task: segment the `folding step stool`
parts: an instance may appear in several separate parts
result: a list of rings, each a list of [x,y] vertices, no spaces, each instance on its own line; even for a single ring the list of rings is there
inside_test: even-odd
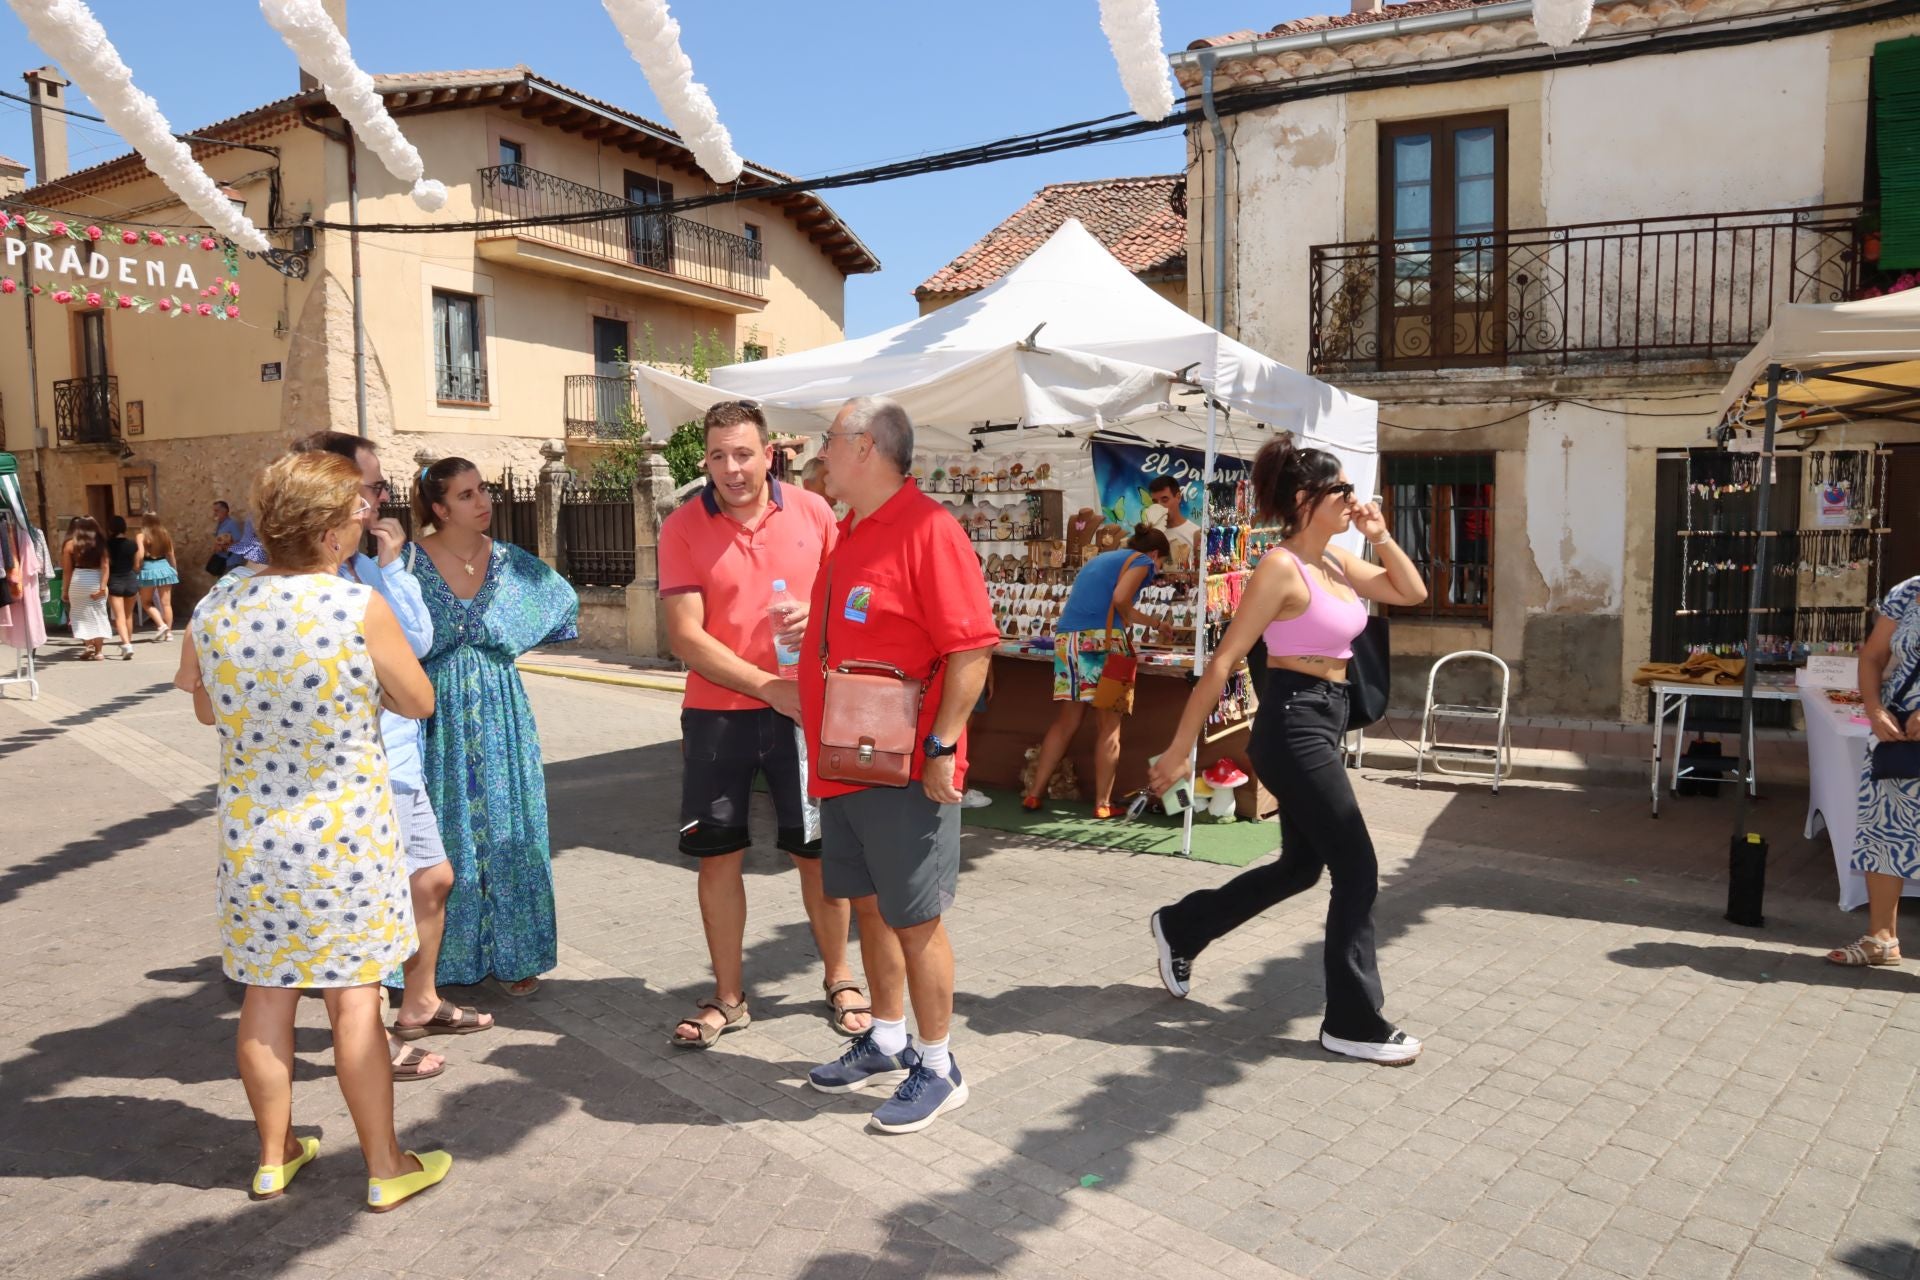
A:
[[[1430,762],[1437,774],[1490,779],[1494,796],[1498,794],[1503,777],[1511,770],[1511,747],[1508,713],[1511,674],[1505,661],[1485,651],[1457,651],[1441,658],[1430,668],[1416,766],[1416,787]],[[1500,696],[1497,706],[1436,702],[1436,679],[1442,668],[1459,660],[1483,660],[1499,668]],[[1495,730],[1493,744],[1442,740],[1439,727],[1442,721],[1494,724]]]

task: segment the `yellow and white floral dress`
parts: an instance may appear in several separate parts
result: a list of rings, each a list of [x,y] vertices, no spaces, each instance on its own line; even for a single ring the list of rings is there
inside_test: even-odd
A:
[[[220,580],[194,610],[191,626],[202,680],[212,701],[221,743],[219,905],[226,976],[249,985],[308,988],[349,987],[374,983],[417,948],[409,888],[391,806],[387,764],[378,724],[380,688],[367,649],[364,621],[372,589],[330,574],[291,576],[230,575]]]

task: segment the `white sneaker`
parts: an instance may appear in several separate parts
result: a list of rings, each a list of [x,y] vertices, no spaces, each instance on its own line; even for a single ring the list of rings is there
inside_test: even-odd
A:
[[[120,646],[120,655],[123,660],[132,660],[134,657],[134,651],[131,645],[123,642]]]
[[[1351,1041],[1331,1036],[1323,1031],[1320,1037],[1322,1046],[1330,1052],[1383,1065],[1402,1066],[1412,1062],[1419,1056],[1422,1046],[1421,1041],[1396,1028],[1383,1042]]]
[[[964,792],[961,808],[972,809],[988,807],[993,803],[991,797],[975,789],[969,788]]]

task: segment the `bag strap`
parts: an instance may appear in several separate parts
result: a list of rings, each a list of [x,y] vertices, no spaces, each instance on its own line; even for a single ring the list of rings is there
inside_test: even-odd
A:
[[[830,558],[827,565],[827,574],[826,591],[823,600],[825,607],[825,614],[820,620],[818,653],[823,679],[829,670],[827,633],[833,607],[833,567]]]
[[[1106,630],[1109,635],[1114,631],[1118,607],[1117,597],[1120,583],[1136,559],[1145,559],[1142,553],[1134,552],[1124,561],[1116,579],[1114,594],[1110,597],[1106,625]]]
[[[826,612],[819,620],[819,636],[818,653],[823,680],[830,672],[827,634],[834,606],[833,577],[833,566],[830,558],[827,564],[826,590],[823,600]],[[891,664],[854,660],[843,665],[850,667],[857,666],[863,669],[878,672],[891,672],[904,681],[912,679]],[[937,655],[922,683],[929,687],[944,663],[946,655]]]

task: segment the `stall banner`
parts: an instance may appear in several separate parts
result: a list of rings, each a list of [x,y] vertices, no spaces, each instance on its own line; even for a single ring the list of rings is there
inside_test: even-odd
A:
[[[1130,529],[1144,519],[1143,512],[1152,508],[1147,486],[1159,475],[1170,475],[1181,485],[1182,513],[1187,519],[1196,521],[1200,518],[1205,457],[1201,451],[1169,447],[1094,441],[1091,448],[1096,495],[1103,521]],[[1236,457],[1215,455],[1214,483],[1236,483],[1248,477],[1251,464]]]

